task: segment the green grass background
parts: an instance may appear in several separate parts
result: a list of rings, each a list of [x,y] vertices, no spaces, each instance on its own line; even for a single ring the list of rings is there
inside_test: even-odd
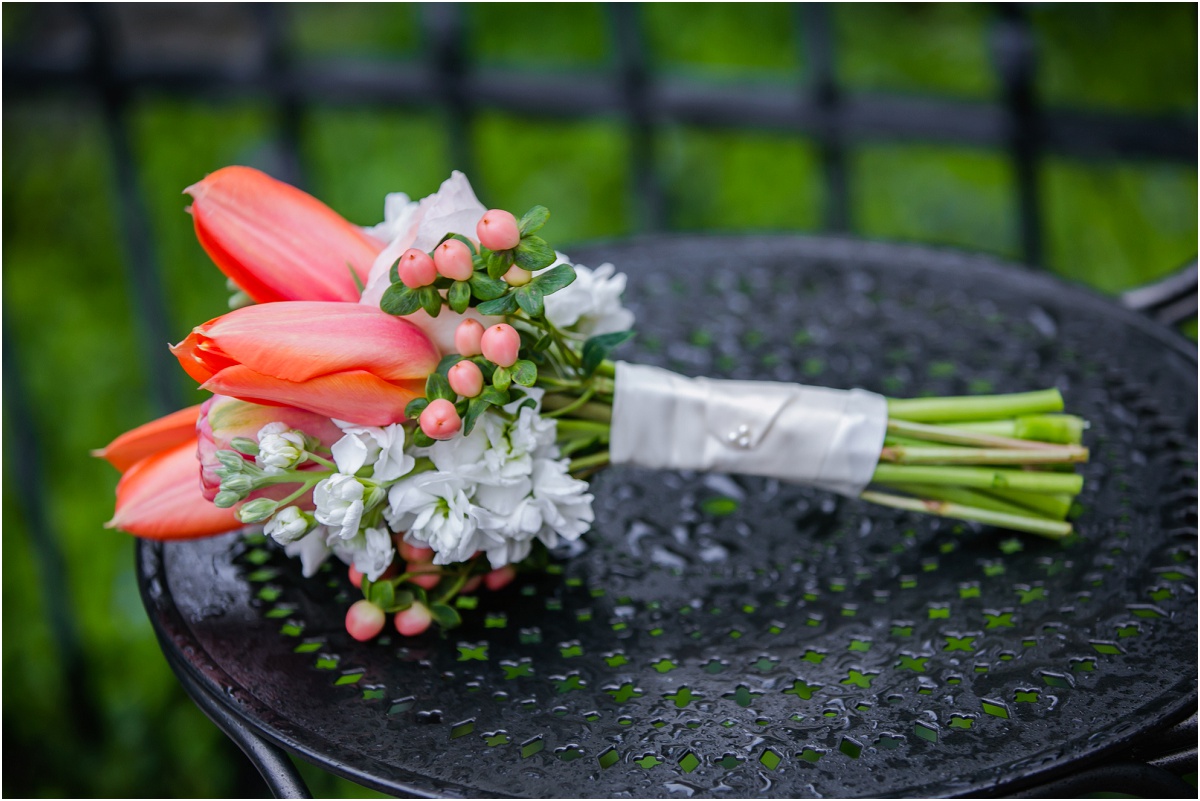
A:
[[[55,584],[40,572],[28,523],[31,498],[21,496],[17,479],[30,461],[14,448],[10,415],[5,416],[3,580],[4,795],[251,796],[265,791],[242,757],[184,696],[161,657],[137,595],[130,539],[100,527],[111,511],[115,472],[86,452],[153,416],[145,365],[137,359],[139,336],[121,240],[113,165],[99,106],[79,94],[49,93],[6,102],[3,124],[3,302],[5,333],[21,367],[20,383],[33,414],[50,534],[65,557],[66,575]],[[1170,272],[1197,253],[1197,174],[1194,166],[1150,161],[1086,161],[1047,156],[1039,166],[1046,262],[1053,272],[1113,293]],[[272,114],[258,102],[198,100],[147,93],[133,99],[130,122],[142,196],[150,215],[152,245],[162,272],[172,339],[224,309],[224,282],[195,242],[179,191],[212,170],[231,163],[256,163],[272,139]],[[1196,115],[1196,7],[1059,5],[1029,9],[1036,35],[1038,99],[1048,107],[1191,116]],[[631,144],[622,120],[601,118],[564,122],[482,109],[474,115],[469,140],[475,184],[486,204],[519,210],[540,202],[554,209],[554,241],[561,244],[640,231],[629,168]],[[852,231],[860,236],[947,244],[1018,257],[1013,168],[1003,152],[914,141],[857,141],[848,147]],[[803,136],[776,132],[670,126],[658,131],[652,144],[673,230],[819,231],[827,209],[817,147]],[[831,8],[838,80],[847,92],[927,95],[976,101],[996,99],[1001,88],[989,56],[990,6],[852,5]],[[356,223],[378,222],[385,192],[402,190],[417,198],[435,190],[453,167],[441,112],[339,106],[307,108],[302,116],[301,148],[313,192]],[[758,81],[799,88],[808,74],[801,19],[790,6],[648,4],[638,8],[640,31],[656,71],[708,81]],[[615,42],[603,8],[581,5],[465,6],[465,45],[475,66],[603,73],[615,65]],[[286,8],[288,40],[298,58],[421,59],[419,9],[406,5],[341,6],[318,4]],[[53,597],[69,603],[87,669],[81,680],[88,710],[71,703],[48,613]],[[367,791],[304,766],[317,795],[368,795]],[[4,5],[4,45],[20,43],[28,10]],[[99,719],[101,734],[88,739],[78,724],[89,713]],[[181,371],[177,387],[184,398],[198,397]]]

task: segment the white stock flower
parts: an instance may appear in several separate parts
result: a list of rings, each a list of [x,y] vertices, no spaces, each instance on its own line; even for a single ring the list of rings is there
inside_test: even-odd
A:
[[[316,506],[315,516],[318,521],[337,530],[335,535],[342,539],[351,539],[357,534],[364,508],[364,485],[352,476],[339,473],[323,480],[316,485],[313,496]]]
[[[508,487],[479,487],[474,498],[479,505],[480,526],[500,535],[499,541],[486,549],[491,566],[498,567],[523,559],[528,555],[534,538],[540,539],[549,547],[557,546],[559,537],[573,541],[586,532],[594,518],[591,495],[586,492],[588,483],[568,476],[566,461],[538,458],[533,460],[530,478],[521,484]]]
[[[384,211],[384,221],[376,225],[364,228],[365,232],[384,243],[389,243],[408,232],[411,227],[420,204],[411,200],[407,194],[402,192],[390,193],[385,196]]]
[[[303,576],[312,577],[331,552],[326,542],[330,532],[324,526],[319,526],[300,539],[289,543],[284,546],[285,553],[290,557],[294,558],[299,557],[301,560]]]
[[[616,272],[612,264],[604,264],[594,270],[575,264],[576,279],[569,285],[545,298],[545,314],[547,319],[557,327],[576,339],[629,330],[634,324],[634,314],[622,305],[621,296],[626,286],[626,275]],[[558,254],[559,259],[552,267],[560,263],[569,263],[564,254]]]
[[[474,239],[476,226],[486,210],[476,197],[466,177],[460,172],[454,171],[435,193],[414,204],[400,193],[389,195],[385,203],[385,222],[371,230],[372,234],[384,240],[387,245],[375,260],[360,302],[377,307],[383,294],[390,284],[389,273],[392,264],[410,247],[428,252],[434,248],[446,233],[456,233]]]
[[[389,506],[385,513],[394,531],[408,531],[406,539],[435,551],[434,564],[443,565],[466,560],[476,551],[482,549],[479,538],[484,537],[477,524],[477,509],[468,498],[468,493],[472,488],[470,483],[456,476],[438,471],[422,473],[400,481],[391,487],[388,494]]]
[[[332,453],[340,473],[354,475],[367,464],[371,465],[373,470],[372,477],[375,481],[384,482],[396,479],[411,471],[415,463],[414,458],[405,452],[405,430],[401,424],[394,424],[384,427],[368,427],[358,426],[335,419],[334,423],[346,434],[331,447]]]
[[[523,480],[531,473],[533,456],[545,455],[555,448],[556,425],[553,419],[542,417],[534,408],[526,407],[519,412],[516,422],[508,423],[499,416],[488,412],[480,417],[471,435],[438,442],[429,448],[430,458],[439,470],[476,483],[504,486]]]
[[[395,551],[390,532],[385,528],[365,528],[349,539],[333,538],[332,543],[333,552],[344,562],[351,565],[371,581],[377,580],[390,566],[395,556]]]
[[[259,453],[256,457],[256,464],[268,474],[278,474],[287,469],[294,468],[307,458],[304,434],[297,430],[290,430],[284,422],[272,422],[261,428],[258,433]]]
[[[285,545],[300,540],[315,522],[312,516],[304,512],[295,506],[288,506],[276,513],[264,526],[264,533],[274,539],[277,543]]]

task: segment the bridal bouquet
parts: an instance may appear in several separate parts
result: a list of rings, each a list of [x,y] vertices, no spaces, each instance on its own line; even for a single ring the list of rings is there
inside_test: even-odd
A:
[[[586,478],[609,463],[763,475],[817,487],[887,506],[978,522],[1055,538],[1071,533],[1067,517],[1083,481],[1071,468],[1089,455],[1080,443],[1085,421],[1062,413],[1063,400],[1055,389],[1013,395],[893,400],[862,390],[845,391],[778,383],[707,380],[610,360],[611,351],[633,336],[633,314],[620,303],[626,277],[607,264],[593,269],[573,264],[538,235],[551,215],[539,205],[520,216],[482,206],[460,172],[419,203],[400,193],[387,196],[384,223],[365,229],[353,226],[315,198],[252,169],[229,166],[189,188],[197,239],[230,281],[232,311],[198,326],[172,350],[185,371],[212,395],[205,402],[129,431],[98,453],[122,471],[111,527],[156,540],[204,537],[258,524],[312,575],[331,554],[342,561],[364,596],[347,610],[346,629],[360,641],[378,636],[389,618],[403,636],[460,623],[455,596],[509,584],[518,571],[544,565],[548,548],[582,537],[594,519]]]

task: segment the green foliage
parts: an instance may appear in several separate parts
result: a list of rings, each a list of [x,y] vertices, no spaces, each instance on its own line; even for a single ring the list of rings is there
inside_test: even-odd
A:
[[[1091,3],[1077,7],[1046,5],[1029,7],[1036,37],[1039,65],[1036,80],[1040,100],[1054,106],[1100,108],[1118,111],[1161,112],[1191,112],[1194,118],[1197,102],[1197,33],[1197,6],[1193,4],[1133,4]]]
[[[629,330],[592,337],[585,342],[582,351],[582,368],[584,375],[589,376],[593,374],[600,365],[615,348],[635,335],[635,331]]]
[[[1056,272],[1108,292],[1122,291],[1174,271],[1197,253],[1197,173],[1195,167],[1152,163],[1124,163],[1094,164],[1056,158],[1045,161],[1043,186],[1047,260]]]
[[[830,9],[835,36],[835,53],[839,77],[848,89],[861,91],[936,94],[983,99],[997,97],[1000,81],[992,66],[988,45],[989,27],[994,11],[986,5],[958,3],[863,3],[832,5]]]
[[[872,237],[941,243],[1014,256],[1018,255],[1016,187],[1008,160],[1001,154],[945,146],[892,144],[867,146],[854,152],[850,161],[851,193],[856,232]]]
[[[785,4],[723,3],[706,4],[701,8],[692,4],[648,3],[638,7],[644,39],[654,59],[662,68],[706,73],[707,78],[785,77],[791,80],[802,68],[796,8]]]

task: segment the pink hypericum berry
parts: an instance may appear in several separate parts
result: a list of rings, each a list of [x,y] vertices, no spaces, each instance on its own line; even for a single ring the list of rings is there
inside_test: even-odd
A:
[[[470,278],[474,270],[473,258],[470,248],[458,239],[448,239],[436,248],[433,259],[438,273],[453,280],[464,281]]]
[[[493,251],[509,250],[516,247],[520,242],[521,235],[517,221],[513,215],[507,211],[498,209],[493,209],[486,212],[478,224],[476,233],[481,244]]]
[[[474,576],[467,580],[467,581],[463,586],[460,592],[463,594],[470,594],[475,592],[481,584],[483,580],[483,576]]]
[[[400,555],[406,562],[427,563],[431,563],[434,556],[434,551],[429,548],[414,545],[405,541],[401,541],[398,546]]]
[[[411,247],[400,258],[397,270],[401,282],[410,289],[416,289],[432,284],[436,280],[438,272],[433,259],[427,253]]]
[[[440,574],[434,573],[423,573],[411,577],[409,581],[427,590],[431,590],[435,588],[441,580]]]
[[[461,429],[462,421],[453,404],[448,400],[441,398],[431,401],[419,416],[419,423],[422,430],[426,435],[436,440],[446,440],[451,438]]]
[[[363,574],[352,565],[348,568],[348,574],[350,582],[355,588],[361,588],[363,578]]]
[[[512,265],[506,272],[503,277],[504,281],[511,286],[518,287],[528,284],[532,279],[532,273],[516,265]]]
[[[416,636],[426,631],[432,622],[432,617],[428,608],[420,603],[414,603],[411,607],[395,614],[394,624],[397,631],[404,636]]]
[[[456,350],[465,357],[481,354],[480,344],[484,329],[483,325],[474,319],[467,319],[460,323],[456,329],[454,339]]]
[[[517,361],[520,347],[520,337],[517,331],[510,325],[502,323],[493,326],[484,331],[481,340],[481,350],[484,357],[501,367],[510,367]]]
[[[452,366],[448,371],[447,377],[452,390],[463,397],[473,398],[481,393],[483,386],[483,376],[479,367],[473,362],[464,360]]]
[[[345,624],[348,633],[356,640],[365,642],[374,638],[382,631],[386,622],[386,615],[380,607],[363,598],[351,606],[346,615]]]
[[[497,591],[506,586],[514,580],[516,576],[516,571],[514,567],[510,565],[505,566],[491,571],[485,575],[484,581],[489,590]]]

